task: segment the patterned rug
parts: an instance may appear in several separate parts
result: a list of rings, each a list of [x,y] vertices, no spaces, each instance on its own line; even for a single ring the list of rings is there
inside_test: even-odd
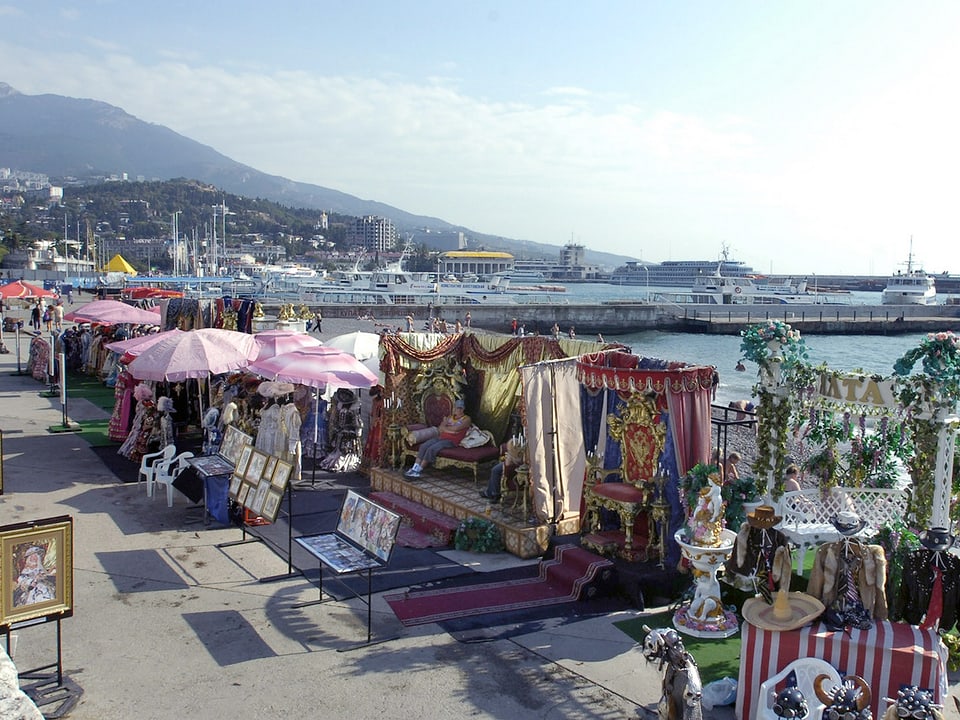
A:
[[[553,559],[539,562],[537,576],[470,586],[408,592],[386,596],[386,600],[400,621],[406,626],[437,622],[489,613],[500,613],[571,602],[590,597],[595,590],[594,581],[610,579],[614,567],[611,561],[572,545],[557,545]]]

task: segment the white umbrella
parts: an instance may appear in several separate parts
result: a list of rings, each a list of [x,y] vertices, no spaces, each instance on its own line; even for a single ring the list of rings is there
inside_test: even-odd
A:
[[[334,337],[324,342],[324,346],[340,350],[362,361],[373,357],[377,357],[379,353],[380,334],[357,331]]]

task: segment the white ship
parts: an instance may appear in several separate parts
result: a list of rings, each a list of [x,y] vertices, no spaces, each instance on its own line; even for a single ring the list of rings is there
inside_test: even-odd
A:
[[[888,278],[886,286],[882,292],[881,303],[885,305],[936,305],[937,297],[934,277],[922,270],[913,268],[912,237],[906,267],[906,272],[898,272]]]

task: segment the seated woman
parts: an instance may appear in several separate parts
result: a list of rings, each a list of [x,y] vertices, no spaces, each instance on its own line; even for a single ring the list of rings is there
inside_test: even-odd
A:
[[[472,421],[464,412],[464,404],[462,399],[456,399],[452,414],[443,419],[438,427],[438,437],[423,442],[419,449],[415,463],[405,474],[408,478],[420,478],[422,470],[434,461],[439,451],[457,446],[470,428]]]

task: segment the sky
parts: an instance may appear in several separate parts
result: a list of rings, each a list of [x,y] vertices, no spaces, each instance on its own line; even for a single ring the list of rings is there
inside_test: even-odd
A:
[[[559,245],[569,242],[648,261],[719,258],[722,250],[762,272],[883,275],[905,269],[912,243],[914,267],[960,273],[960,214],[956,200],[960,165],[960,2],[864,0],[744,1],[546,0],[324,0],[216,3],[177,0],[0,2],[0,79],[25,94],[54,94],[102,100],[148,122],[160,124],[261,171],[334,189],[494,235]]]

